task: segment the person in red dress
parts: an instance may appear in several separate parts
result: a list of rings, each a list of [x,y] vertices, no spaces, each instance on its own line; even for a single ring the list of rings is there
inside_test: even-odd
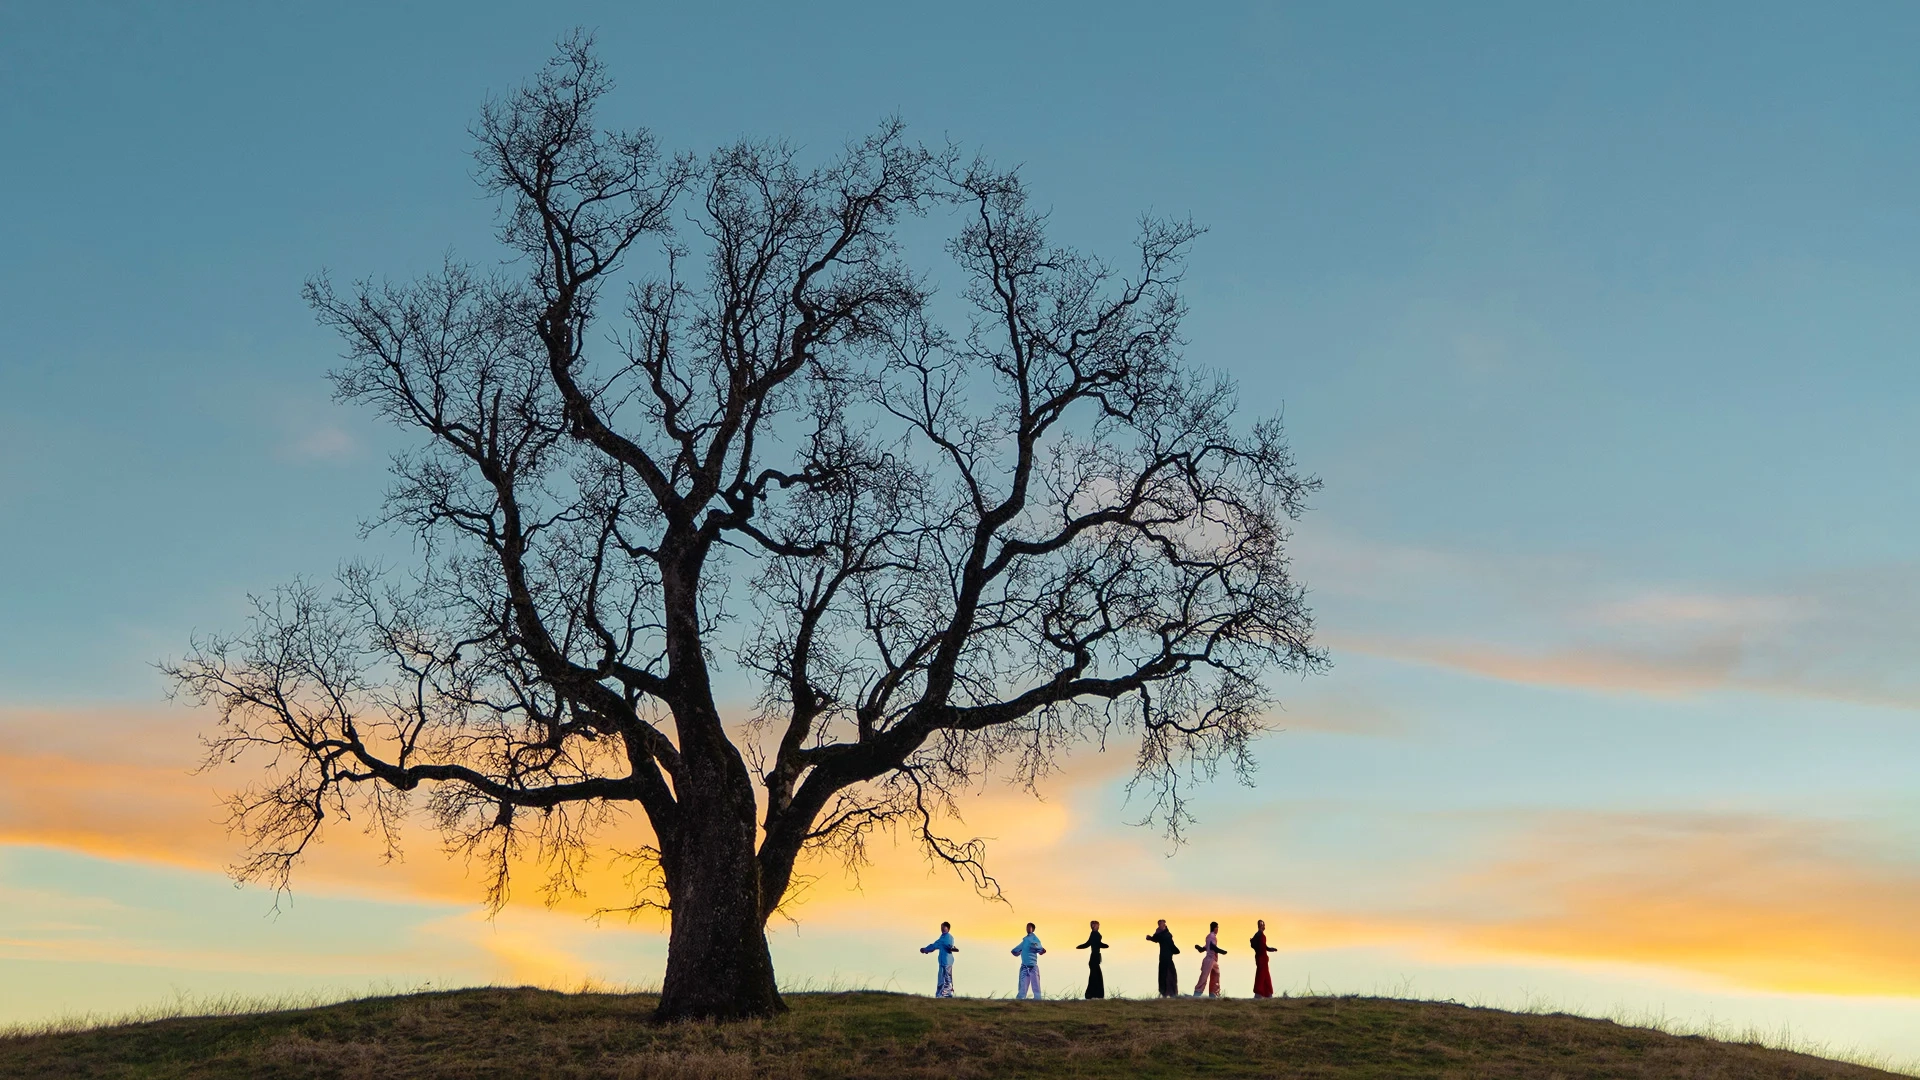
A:
[[[1258,930],[1250,941],[1256,964],[1256,970],[1252,994],[1257,998],[1271,998],[1273,994],[1269,965],[1268,953],[1279,951],[1267,945],[1264,920],[1258,920]]]

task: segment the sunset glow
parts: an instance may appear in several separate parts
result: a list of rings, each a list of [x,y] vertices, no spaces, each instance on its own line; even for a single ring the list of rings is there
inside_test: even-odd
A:
[[[1606,12],[1515,6],[1228,5],[1197,14],[1122,4],[1097,19],[1025,10],[1012,42],[953,12],[862,15],[848,38],[785,8],[744,15],[576,2],[551,11],[483,3],[471,12],[127,9],[93,20],[53,4],[0,15],[0,128],[27,163],[0,178],[12,216],[0,246],[0,703],[0,1026],[235,996],[281,999],[474,984],[656,987],[666,960],[665,916],[635,907],[645,816],[618,810],[577,878],[559,882],[529,849],[500,912],[484,910],[485,869],[450,851],[416,796],[394,853],[359,819],[329,821],[284,894],[228,876],[244,853],[221,801],[265,773],[262,757],[205,763],[216,714],[175,694],[154,666],[245,622],[248,598],[291,580],[324,582],[349,558],[409,567],[414,539],[377,523],[390,460],[412,446],[371,411],[335,402],[326,377],[341,349],[299,298],[304,279],[411,278],[454,252],[492,266],[492,203],[473,187],[468,131],[482,102],[530,73],[567,27],[595,27],[622,124],[650,126],[669,150],[772,135],[824,153],[895,112],[913,133],[1020,164],[1058,235],[1125,265],[1136,216],[1149,210],[1206,225],[1182,288],[1186,360],[1234,380],[1246,419],[1281,415],[1301,468],[1324,482],[1288,543],[1330,671],[1273,678],[1252,777],[1192,776],[1193,821],[1177,840],[1146,826],[1130,738],[1077,744],[1029,791],[1003,770],[963,796],[949,834],[984,839],[1000,896],[983,895],[900,833],[880,836],[857,865],[816,857],[768,932],[784,986],[931,991],[934,965],[917,951],[953,921],[960,995],[1013,995],[1012,946],[1035,921],[1050,993],[1083,978],[1087,921],[1102,921],[1109,993],[1153,993],[1153,922],[1165,917],[1186,955],[1218,919],[1228,994],[1248,994],[1247,938],[1266,920],[1281,990],[1413,996],[1657,1020],[1679,1029],[1761,1032],[1917,1064],[1920,1060],[1920,125],[1920,7],[1751,5]],[[714,653],[724,721],[744,732],[760,692],[735,653]],[[704,50],[739,18],[755,23],[755,42],[724,58]],[[727,585],[729,634],[758,618],[743,579]],[[938,215],[904,226],[938,254]]]

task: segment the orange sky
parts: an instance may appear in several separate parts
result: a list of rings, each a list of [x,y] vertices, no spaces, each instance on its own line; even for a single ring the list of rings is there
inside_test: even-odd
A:
[[[1243,888],[1213,898],[1210,914],[1236,928],[1267,917],[1276,939],[1298,949],[1393,945],[1452,955],[1647,965],[1763,990],[1849,995],[1920,996],[1920,874],[1835,825],[1752,816],[1559,812],[1526,820],[1479,820],[1469,827],[1485,837],[1484,856],[1411,874],[1370,903],[1343,908],[1266,902]],[[181,712],[30,710],[0,714],[0,841],[210,871],[224,867],[239,850],[220,822],[215,797],[226,775],[194,773]],[[1160,913],[1193,908],[1197,884],[1175,872],[1159,839],[1099,820],[1095,797],[1122,777],[1126,761],[1119,755],[1081,755],[1047,783],[1044,798],[994,787],[966,801],[966,829],[992,839],[992,859],[1013,906],[970,909],[976,924],[1012,926],[1027,917],[1070,928],[1096,910],[1115,926],[1149,926]],[[835,864],[811,867],[821,878],[794,909],[802,927],[892,923],[913,935],[929,910],[965,906],[964,890],[910,849],[879,846],[875,861],[850,879]],[[336,825],[298,873],[295,888],[478,907],[479,883],[423,829],[409,836],[405,859],[385,864],[371,838]],[[545,946],[531,933],[501,935],[496,926],[491,946],[523,956],[515,968],[552,982],[577,977],[562,951]],[[589,896],[558,905],[570,918],[626,901],[621,868],[601,862],[586,877]],[[524,871],[515,906],[537,910],[534,870]]]

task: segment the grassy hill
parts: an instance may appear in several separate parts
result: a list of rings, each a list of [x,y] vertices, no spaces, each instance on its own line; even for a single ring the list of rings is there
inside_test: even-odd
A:
[[[1566,1015],[1535,1015],[1395,999],[1315,997],[1274,1000],[948,1001],[874,992],[792,995],[790,1016],[736,1025],[650,1025],[651,996],[486,989],[369,999],[295,1011],[171,1019],[88,1030],[0,1037],[0,1075],[9,1078],[320,1078],[599,1078],[679,1080],[828,1077],[883,1078],[1057,1077],[1512,1078],[1574,1080],[1593,1078],[1866,1080],[1895,1074],[1775,1049],[1668,1034]]]

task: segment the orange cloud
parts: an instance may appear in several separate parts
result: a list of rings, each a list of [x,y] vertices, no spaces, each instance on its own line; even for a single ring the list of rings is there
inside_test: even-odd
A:
[[[1696,644],[1667,653],[1653,653],[1598,646],[1533,652],[1510,650],[1484,644],[1455,644],[1370,637],[1335,637],[1331,647],[1461,671],[1498,680],[1525,684],[1666,696],[1678,696],[1730,686],[1741,658],[1738,640],[1726,638]]]
[[[180,727],[178,718],[131,710],[10,710],[0,713],[0,841],[57,845],[107,857],[130,857],[199,868],[220,866],[233,849],[220,824],[217,794],[208,778],[190,773],[197,755],[191,727]]]
[[[209,719],[185,710],[0,710],[0,842],[54,846],[107,858],[130,858],[221,873],[241,855],[242,842],[227,830],[221,796],[246,782],[248,763],[206,773],[195,772],[201,758],[197,734],[212,727]],[[470,874],[463,858],[445,852],[438,834],[421,823],[402,832],[402,858],[388,862],[382,845],[350,821],[338,821],[325,831],[295,873],[295,887],[340,890],[366,895],[474,904],[483,896],[483,867]],[[589,897],[567,897],[560,906],[580,913],[621,901],[625,870],[600,862],[583,879]],[[533,901],[547,875],[537,865],[520,865],[515,876],[517,899]],[[632,848],[645,841],[634,829],[614,829],[607,838],[610,846]]]
[[[212,727],[210,718],[182,709],[0,710],[0,842],[54,846],[106,858],[138,859],[202,870],[223,871],[239,857],[243,843],[226,830],[220,796],[249,780],[247,762],[210,773],[195,773],[200,757],[197,734]],[[483,896],[485,867],[468,868],[462,855],[446,852],[436,831],[416,822],[402,832],[404,859],[387,862],[381,845],[350,822],[332,822],[295,872],[294,887],[477,905]],[[1129,751],[1072,754],[1042,781],[1044,800],[1009,785],[993,784],[962,799],[965,821],[950,823],[955,835],[989,839],[992,865],[1050,861],[1075,821],[1072,799],[1124,776],[1134,763]],[[896,846],[883,837],[873,846],[874,861],[851,875],[831,856],[816,856],[801,868],[817,882],[791,908],[802,919],[840,909],[867,910],[872,896],[911,897],[922,884],[949,891],[957,883],[950,871],[930,874],[926,861],[910,843]],[[602,857],[589,863],[579,881],[583,895],[565,895],[555,907],[576,917],[631,902],[630,865]],[[545,870],[523,861],[514,870],[515,904],[541,907]],[[637,816],[602,833],[600,851],[640,848],[650,837]]]
[[[1294,548],[1303,575],[1321,597],[1322,641],[1335,652],[1361,652],[1524,684],[1663,696],[1725,690],[1907,709],[1920,708],[1920,686],[1910,660],[1920,642],[1920,563],[1888,563],[1737,585],[1726,581],[1649,583],[1617,580],[1603,563],[1570,558],[1450,552],[1383,544],[1323,524],[1303,527]]]
[[[1062,933],[1094,914],[1126,933],[1157,918],[1217,918],[1234,932],[1264,917],[1276,942],[1293,949],[1389,945],[1421,952],[1642,965],[1701,974],[1748,987],[1800,992],[1920,995],[1920,865],[1886,856],[1838,824],[1729,816],[1557,814],[1520,833],[1494,822],[1503,852],[1456,878],[1396,881],[1392,894],[1412,901],[1343,912],[1264,902],[1255,894],[1202,895],[1150,832],[1110,828],[1108,794],[1132,762],[1128,753],[1075,754],[1043,786],[1045,800],[1001,784],[963,798],[961,834],[990,839],[989,867],[1005,885],[1011,907],[982,902],[945,867],[930,865],[911,842],[875,844],[872,862],[851,878],[833,861],[817,860],[805,868],[819,878],[792,911],[807,927],[860,934],[882,927],[912,928],[950,913],[984,934],[1013,934],[1029,918]],[[141,859],[207,870],[223,868],[239,850],[220,822],[216,794],[224,779],[192,774],[194,718],[187,714],[76,711],[0,713],[0,776],[0,842],[51,845],[110,858]],[[588,896],[568,899],[553,916],[533,910],[538,869],[521,867],[519,903],[493,924],[478,918],[481,883],[424,828],[408,835],[411,859],[384,865],[376,844],[350,827],[334,829],[296,878],[296,887],[473,905],[441,934],[474,945],[514,979],[566,986],[594,972],[592,939],[580,916],[598,907],[625,903],[624,868],[597,862],[582,880]],[[1487,820],[1461,825],[1485,833]]]
[[[1552,650],[1520,650],[1487,643],[1447,643],[1376,636],[1326,635],[1323,640],[1338,654],[1342,649],[1519,684],[1671,698],[1715,691],[1737,691],[1901,709],[1920,708],[1920,696],[1889,687],[1852,683],[1844,679],[1789,672],[1785,675],[1759,673],[1751,651],[1736,632],[1721,632],[1659,648],[1587,644]]]
[[[1461,942],[1496,951],[1617,963],[1645,964],[1709,974],[1746,987],[1825,994],[1920,996],[1920,864],[1889,857],[1840,824],[1726,815],[1559,814],[1519,840],[1513,852],[1455,884],[1457,899],[1486,914],[1453,925]]]

